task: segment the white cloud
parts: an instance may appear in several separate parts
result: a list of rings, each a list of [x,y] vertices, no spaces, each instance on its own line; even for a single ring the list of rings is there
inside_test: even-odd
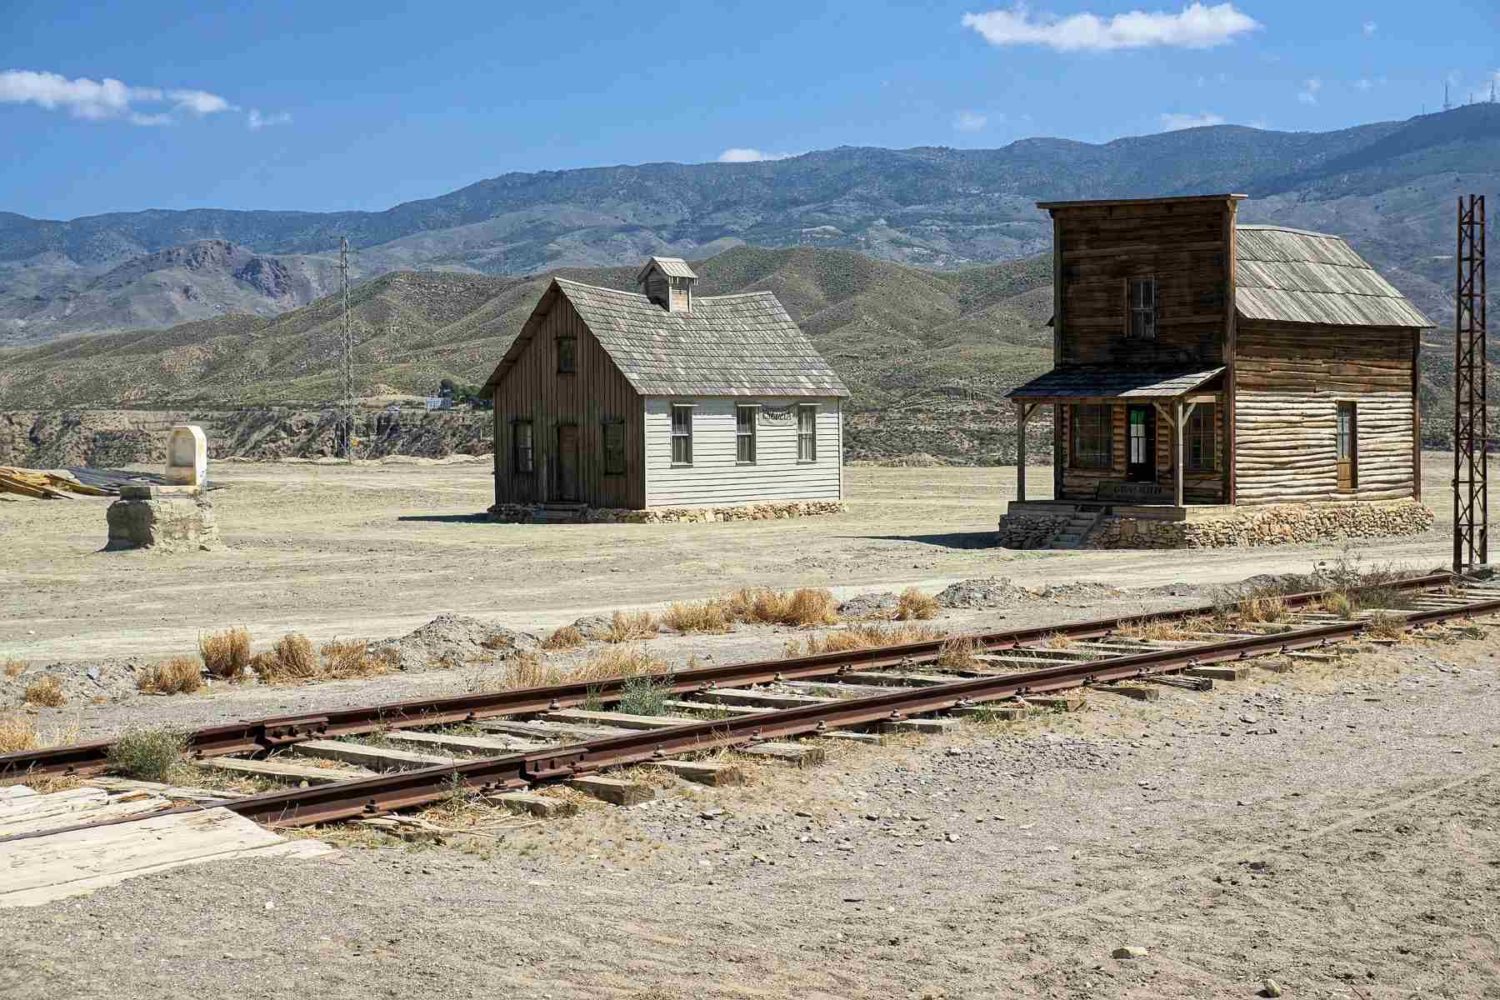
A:
[[[122,120],[141,126],[158,126],[172,123],[175,112],[202,116],[234,109],[232,104],[218,95],[201,90],[179,89],[164,91],[157,88],[133,87],[111,77],[97,81],[86,78],[70,79],[52,72],[11,69],[0,72],[0,103],[32,104],[47,110],[64,110],[73,117],[89,121]]]
[[[1365,37],[1371,37],[1375,35],[1378,29],[1378,24],[1374,21],[1368,20],[1362,23],[1362,32]]]
[[[1164,113],[1159,116],[1163,131],[1169,131],[1225,124],[1225,119],[1217,114],[1204,112],[1199,114],[1177,113]]]
[[[246,122],[248,128],[253,131],[290,123],[292,119],[290,114],[285,112],[264,114],[258,109],[253,108],[248,111]]]
[[[1106,18],[1089,12],[1062,17],[1044,13],[1034,17],[1023,2],[1008,9],[964,14],[961,24],[976,31],[993,45],[1043,45],[1059,51],[1100,51],[1158,46],[1190,48],[1208,48],[1228,43],[1235,37],[1260,27],[1259,23],[1227,2],[1211,6],[1195,1],[1178,12],[1136,10]]]
[[[718,157],[718,162],[725,163],[747,163],[779,160],[787,158],[793,154],[783,153],[768,153],[755,148],[741,147],[733,147],[724,150]]]
[[[1299,102],[1310,105],[1317,103],[1317,95],[1321,91],[1323,84],[1321,80],[1315,77],[1305,81],[1302,91],[1298,93],[1297,98]]]
[[[953,126],[956,130],[966,132],[976,132],[985,128],[989,120],[986,114],[973,111],[961,110],[954,115]]]

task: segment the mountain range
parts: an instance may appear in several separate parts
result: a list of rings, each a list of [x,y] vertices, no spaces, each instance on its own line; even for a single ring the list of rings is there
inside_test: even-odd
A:
[[[1327,133],[1288,133],[1233,126],[1211,126],[1094,144],[1039,137],[988,150],[840,148],[769,162],[689,165],[664,163],[502,175],[443,195],[378,212],[140,211],[48,222],[0,212],[0,345],[36,344],[69,334],[158,327],[230,314],[270,316],[307,304],[333,288],[339,237],[350,239],[355,281],[398,270],[444,270],[474,275],[525,275],[558,268],[630,265],[655,252],[702,259],[739,245],[853,250],[875,259],[945,270],[1025,257],[1047,249],[1051,230],[1036,200],[1241,191],[1252,196],[1242,207],[1243,221],[1270,221],[1343,234],[1424,309],[1441,316],[1447,308],[1454,194],[1494,189],[1500,177],[1500,105],[1477,104],[1398,122],[1383,122]]]

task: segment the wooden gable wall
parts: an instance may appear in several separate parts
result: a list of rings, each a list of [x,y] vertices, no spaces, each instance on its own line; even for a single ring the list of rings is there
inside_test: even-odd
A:
[[[1053,208],[1057,265],[1061,278],[1055,297],[1058,365],[1109,364],[1178,370],[1223,365],[1230,304],[1230,267],[1234,209],[1229,199],[1069,205]],[[1152,274],[1157,280],[1157,331],[1155,341],[1126,340],[1128,279]]]
[[[578,437],[578,501],[600,508],[640,508],[645,502],[644,403],[564,295],[560,295],[514,364],[494,389],[494,420],[496,501],[500,503],[534,503],[558,500],[558,426],[575,424]],[[603,426],[608,421],[621,421],[625,429],[625,474],[605,474],[603,459]],[[515,420],[532,420],[535,472],[519,474],[515,468]],[[576,373],[558,373],[556,340],[561,336],[576,337]]]

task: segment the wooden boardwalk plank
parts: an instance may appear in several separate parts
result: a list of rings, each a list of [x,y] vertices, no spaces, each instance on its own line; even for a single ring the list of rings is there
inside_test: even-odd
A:
[[[332,767],[322,767],[280,758],[258,760],[232,757],[207,758],[197,762],[197,766],[219,771],[278,780],[324,784],[373,776],[378,772],[361,767],[348,766]]]
[[[333,760],[381,771],[411,769],[456,763],[455,758],[350,742],[330,740],[312,740],[293,745],[290,749],[297,754]]]

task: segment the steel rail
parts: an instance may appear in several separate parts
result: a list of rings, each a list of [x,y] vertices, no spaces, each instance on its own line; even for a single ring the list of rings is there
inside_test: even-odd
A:
[[[187,754],[196,758],[255,753],[313,739],[355,736],[383,730],[469,723],[483,719],[576,707],[594,700],[610,702],[620,698],[628,679],[621,678],[489,693],[479,693],[247,720],[199,729],[186,734]],[[971,634],[890,646],[746,662],[644,675],[676,695],[722,687],[742,687],[779,681],[824,678],[855,670],[928,663],[936,660],[944,644],[955,639],[972,640],[989,652],[1040,643],[1056,636],[1080,639],[1101,637],[1133,625],[1206,616],[1221,610],[1213,604],[1051,626]],[[22,773],[88,775],[104,770],[113,740],[105,739],[62,746],[0,754],[0,777]],[[1442,572],[1390,582],[1381,586],[1404,590],[1433,588],[1454,582],[1453,574]],[[1305,607],[1330,595],[1328,590],[1282,596],[1287,607]]]
[[[1325,645],[1361,634],[1368,628],[1368,621],[1352,621],[1182,648],[1158,650],[1003,675],[986,676],[714,721],[692,721],[671,728],[641,731],[536,751],[387,774],[330,785],[276,791],[222,803],[229,810],[270,826],[300,826],[344,820],[438,801],[453,793],[455,785],[482,792],[497,792],[576,777],[605,768],[653,761],[684,753],[717,749],[782,737],[804,735],[1006,699],[1151,676],[1210,664]],[[1417,612],[1404,616],[1403,628],[1500,611],[1500,598],[1464,606]]]

